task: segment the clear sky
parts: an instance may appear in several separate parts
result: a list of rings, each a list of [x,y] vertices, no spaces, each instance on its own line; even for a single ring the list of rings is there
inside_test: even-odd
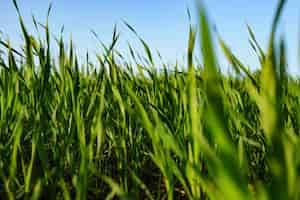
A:
[[[169,61],[174,61],[181,58],[185,55],[188,35],[188,19],[186,10],[189,6],[195,19],[196,14],[194,9],[195,1],[191,0],[89,0],[82,1],[75,0],[52,0],[53,7],[50,19],[51,30],[54,34],[58,34],[62,25],[65,26],[65,36],[68,37],[72,34],[73,39],[79,52],[83,52],[87,49],[92,52],[96,50],[97,46],[96,41],[90,32],[91,29],[95,30],[104,42],[110,41],[114,24],[118,24],[121,34],[121,39],[120,48],[124,49],[127,41],[136,43],[133,34],[129,33],[121,21],[123,19],[135,27],[138,32],[153,49],[158,49],[163,56]],[[258,66],[257,60],[248,42],[248,37],[246,23],[249,23],[253,28],[260,43],[266,48],[271,22],[277,2],[277,0],[206,0],[205,4],[211,20],[216,26],[218,31],[229,45],[235,54],[253,69]],[[287,39],[290,68],[288,69],[292,74],[300,71],[298,59],[299,29],[300,20],[299,16],[300,5],[299,0],[288,0],[281,25],[281,32],[285,34]],[[17,20],[17,15],[13,5],[12,0],[0,0],[0,29],[4,34],[5,37],[9,37],[13,44],[18,45],[21,37],[20,30]],[[44,22],[50,1],[46,0],[19,0],[18,3],[29,30],[33,30],[31,16],[33,13],[40,22]],[[220,54],[220,62],[225,68],[227,64],[222,56]]]

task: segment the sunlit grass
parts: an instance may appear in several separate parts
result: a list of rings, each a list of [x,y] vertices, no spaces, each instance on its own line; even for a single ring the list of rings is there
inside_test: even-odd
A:
[[[249,40],[261,64],[261,68],[256,72],[252,72],[229,49],[230,44],[223,40],[221,34],[217,37],[220,46],[236,73],[231,75],[222,75],[215,51],[214,38],[206,12],[202,5],[198,5],[199,15],[198,27],[190,26],[187,48],[187,66],[164,66],[161,71],[156,68],[151,49],[132,26],[125,22],[129,30],[137,36],[141,43],[146,56],[140,59],[141,53],[129,45],[129,52],[134,64],[123,59],[119,63],[120,53],[115,47],[119,39],[119,35],[115,27],[111,45],[100,44],[104,49],[103,53],[96,53],[97,61],[92,64],[89,60],[80,64],[72,41],[65,41],[62,36],[55,38],[51,37],[48,22],[48,18],[42,29],[45,35],[34,36],[26,28],[16,2],[14,1],[25,43],[20,50],[11,46],[9,41],[1,39],[0,72],[0,198],[9,199],[170,199],[300,199],[300,189],[300,140],[299,136],[300,126],[300,89],[299,80],[288,75],[286,71],[286,52],[284,38],[277,43],[276,34],[277,26],[285,1],[281,0],[276,11],[269,39],[268,48],[265,52],[258,43],[250,26],[248,26]],[[194,50],[197,46],[196,37],[200,38],[201,58],[202,64],[195,62]],[[51,44],[57,48],[58,56],[53,56]],[[36,29],[40,27],[34,18]]]

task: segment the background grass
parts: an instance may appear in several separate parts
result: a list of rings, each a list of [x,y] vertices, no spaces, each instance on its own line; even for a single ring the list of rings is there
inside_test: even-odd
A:
[[[72,40],[68,42],[68,49],[63,37],[51,37],[47,19],[45,25],[39,25],[34,18],[34,24],[44,35],[33,36],[26,28],[16,2],[14,1],[24,39],[24,43],[20,51],[11,46],[9,42],[1,39],[0,78],[0,197],[9,199],[158,199],[300,199],[300,161],[299,157],[300,149],[300,116],[298,111],[300,102],[300,90],[299,80],[290,76],[286,72],[287,61],[284,37],[277,39],[276,29],[285,1],[280,0],[276,11],[267,50],[263,50],[255,39],[255,35],[249,26],[249,40],[261,64],[261,69],[252,73],[232,52],[221,36],[212,34],[205,10],[201,4],[197,5],[199,12],[199,26],[194,28],[191,24],[187,52],[187,65],[163,66],[162,70],[156,67],[151,50],[146,43],[128,23],[127,26],[140,40],[144,48],[145,56],[141,57],[141,52],[129,47],[131,58],[129,63],[114,47],[120,37],[115,28],[110,46],[102,44],[104,51],[97,54],[97,62],[92,63],[87,54],[85,63],[79,63]],[[225,75],[221,74],[213,43],[215,37],[236,73]],[[194,63],[195,39],[199,36],[203,64]],[[59,53],[58,57],[52,56],[51,45],[55,46]]]

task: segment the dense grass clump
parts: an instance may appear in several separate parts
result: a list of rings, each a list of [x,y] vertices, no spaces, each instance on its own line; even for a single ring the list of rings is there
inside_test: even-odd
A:
[[[113,35],[112,44],[108,46],[103,45],[104,53],[97,55],[97,62],[91,63],[88,56],[85,64],[80,65],[71,40],[67,49],[62,37],[54,38],[50,36],[48,21],[42,27],[46,36],[33,37],[26,29],[17,6],[24,43],[21,50],[12,47],[9,42],[1,39],[0,70],[0,198],[6,199],[165,199],[300,199],[300,115],[298,111],[300,107],[300,84],[298,79],[294,79],[286,73],[286,60],[284,39],[275,44],[277,26],[284,3],[282,0],[276,11],[268,48],[265,52],[256,41],[254,33],[249,26],[250,42],[261,63],[261,68],[256,72],[250,72],[230,50],[219,35],[218,42],[236,73],[231,75],[223,75],[220,71],[214,48],[211,30],[204,9],[199,6],[199,32],[203,64],[195,64],[194,59],[194,50],[196,35],[195,28],[191,26],[187,54],[187,67],[180,66],[157,68],[153,60],[151,50],[144,41],[140,38],[147,57],[140,57],[138,52],[129,46],[132,62],[127,62],[114,47],[119,37],[116,30]],[[51,54],[52,44],[58,48],[58,58]],[[41,26],[34,20],[37,30]],[[129,29],[136,33],[134,29],[128,25]]]

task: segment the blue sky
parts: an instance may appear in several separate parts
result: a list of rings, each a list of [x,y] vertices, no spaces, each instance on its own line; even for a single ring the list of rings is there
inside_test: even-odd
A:
[[[133,35],[129,33],[121,21],[123,19],[130,23],[153,49],[158,49],[165,59],[173,63],[177,58],[180,59],[185,55],[188,35],[188,20],[186,8],[190,7],[195,18],[196,14],[194,9],[195,1],[191,0],[121,0],[111,0],[107,1],[101,0],[88,0],[84,1],[74,0],[52,0],[53,7],[50,19],[51,30],[54,34],[58,34],[62,25],[66,26],[64,34],[67,38],[72,34],[73,39],[79,52],[85,52],[88,48],[90,52],[96,51],[97,47],[96,41],[90,32],[91,29],[95,30],[103,41],[108,43],[110,41],[114,24],[117,24],[121,32],[121,41],[119,47],[121,49],[125,49],[127,40],[136,45],[136,40]],[[205,4],[211,20],[216,26],[218,31],[229,45],[235,54],[253,69],[258,66],[257,60],[248,42],[248,36],[246,26],[248,22],[253,28],[260,43],[266,48],[271,22],[277,2],[276,0],[206,0]],[[297,0],[288,0],[281,25],[281,33],[285,34],[288,46],[289,64],[290,64],[289,71],[296,74],[300,71],[298,59],[298,41],[300,18],[299,16],[300,4]],[[13,44],[19,45],[21,36],[16,13],[11,0],[1,0],[0,5],[0,29],[4,34],[5,37],[9,37]],[[31,15],[34,14],[41,22],[45,21],[46,14],[50,1],[46,0],[19,0],[18,3],[29,30],[33,30]],[[220,53],[220,63],[225,67],[228,65]]]

